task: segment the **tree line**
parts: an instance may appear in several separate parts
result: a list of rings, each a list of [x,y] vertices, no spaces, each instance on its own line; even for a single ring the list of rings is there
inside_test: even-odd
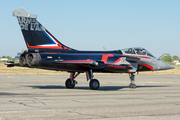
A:
[[[160,59],[165,62],[180,61],[180,58],[176,55],[172,56],[170,55],[166,55],[168,56],[164,56]]]
[[[15,58],[8,56],[4,56],[0,57],[1,58],[7,58],[9,62],[10,61],[14,61],[15,59]]]

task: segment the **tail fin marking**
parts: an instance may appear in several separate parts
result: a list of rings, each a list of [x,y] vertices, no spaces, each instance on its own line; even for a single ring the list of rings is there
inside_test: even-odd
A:
[[[61,43],[46,29],[36,20],[37,16],[38,15],[30,14],[23,8],[17,8],[19,9],[15,9],[13,13],[13,16],[16,16],[25,40],[25,42],[28,48],[39,48],[56,49],[61,49],[74,50],[66,46]]]

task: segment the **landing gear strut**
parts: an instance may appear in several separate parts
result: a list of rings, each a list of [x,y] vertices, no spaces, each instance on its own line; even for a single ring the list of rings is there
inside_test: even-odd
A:
[[[79,83],[75,80],[74,80],[80,73],[79,71],[76,75],[75,72],[73,72],[70,74],[70,78],[66,80],[65,84],[66,88],[73,89],[74,88],[76,84],[77,84]]]
[[[90,79],[89,87],[93,90],[97,90],[99,88],[100,84],[98,80],[97,79],[93,79],[94,75],[93,77],[93,73],[91,69],[90,71],[88,71],[86,72],[87,80],[88,81]]]
[[[129,73],[129,77],[131,81],[130,85],[129,83],[129,88],[136,88],[136,84],[134,84],[135,82],[135,78],[134,80],[135,76],[132,72],[130,75]]]

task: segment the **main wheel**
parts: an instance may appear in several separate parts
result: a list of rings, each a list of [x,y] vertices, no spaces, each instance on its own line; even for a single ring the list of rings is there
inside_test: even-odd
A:
[[[100,84],[98,80],[96,79],[92,79],[89,84],[89,85],[92,90],[97,90],[99,88]]]
[[[73,79],[73,82],[70,78],[66,80],[65,84],[66,88],[73,89],[75,87],[75,83]]]

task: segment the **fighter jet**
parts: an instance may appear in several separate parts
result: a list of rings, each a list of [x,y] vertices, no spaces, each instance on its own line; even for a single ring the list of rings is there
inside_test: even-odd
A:
[[[163,70],[170,69],[175,68],[166,63],[161,61],[160,58],[158,59],[145,49],[141,47],[136,47],[118,50],[110,51],[80,51],[69,47],[63,44],[54,37],[41,23],[36,20],[37,15],[28,13],[24,8],[18,8],[14,10],[13,15],[17,17],[20,28],[24,37],[24,39],[28,49],[21,54],[19,59],[19,63],[15,64],[11,62],[5,63],[9,67],[18,66],[25,67],[43,69],[61,71],[66,71],[70,73],[70,77],[65,81],[65,86],[70,89],[74,88],[77,83],[75,79],[80,73],[86,73],[87,82],[89,79],[89,85],[92,90],[96,90],[99,88],[100,84],[98,80],[94,78],[93,73],[125,73],[129,74],[130,80],[129,88],[136,88],[135,79],[135,72],[152,71]]]

